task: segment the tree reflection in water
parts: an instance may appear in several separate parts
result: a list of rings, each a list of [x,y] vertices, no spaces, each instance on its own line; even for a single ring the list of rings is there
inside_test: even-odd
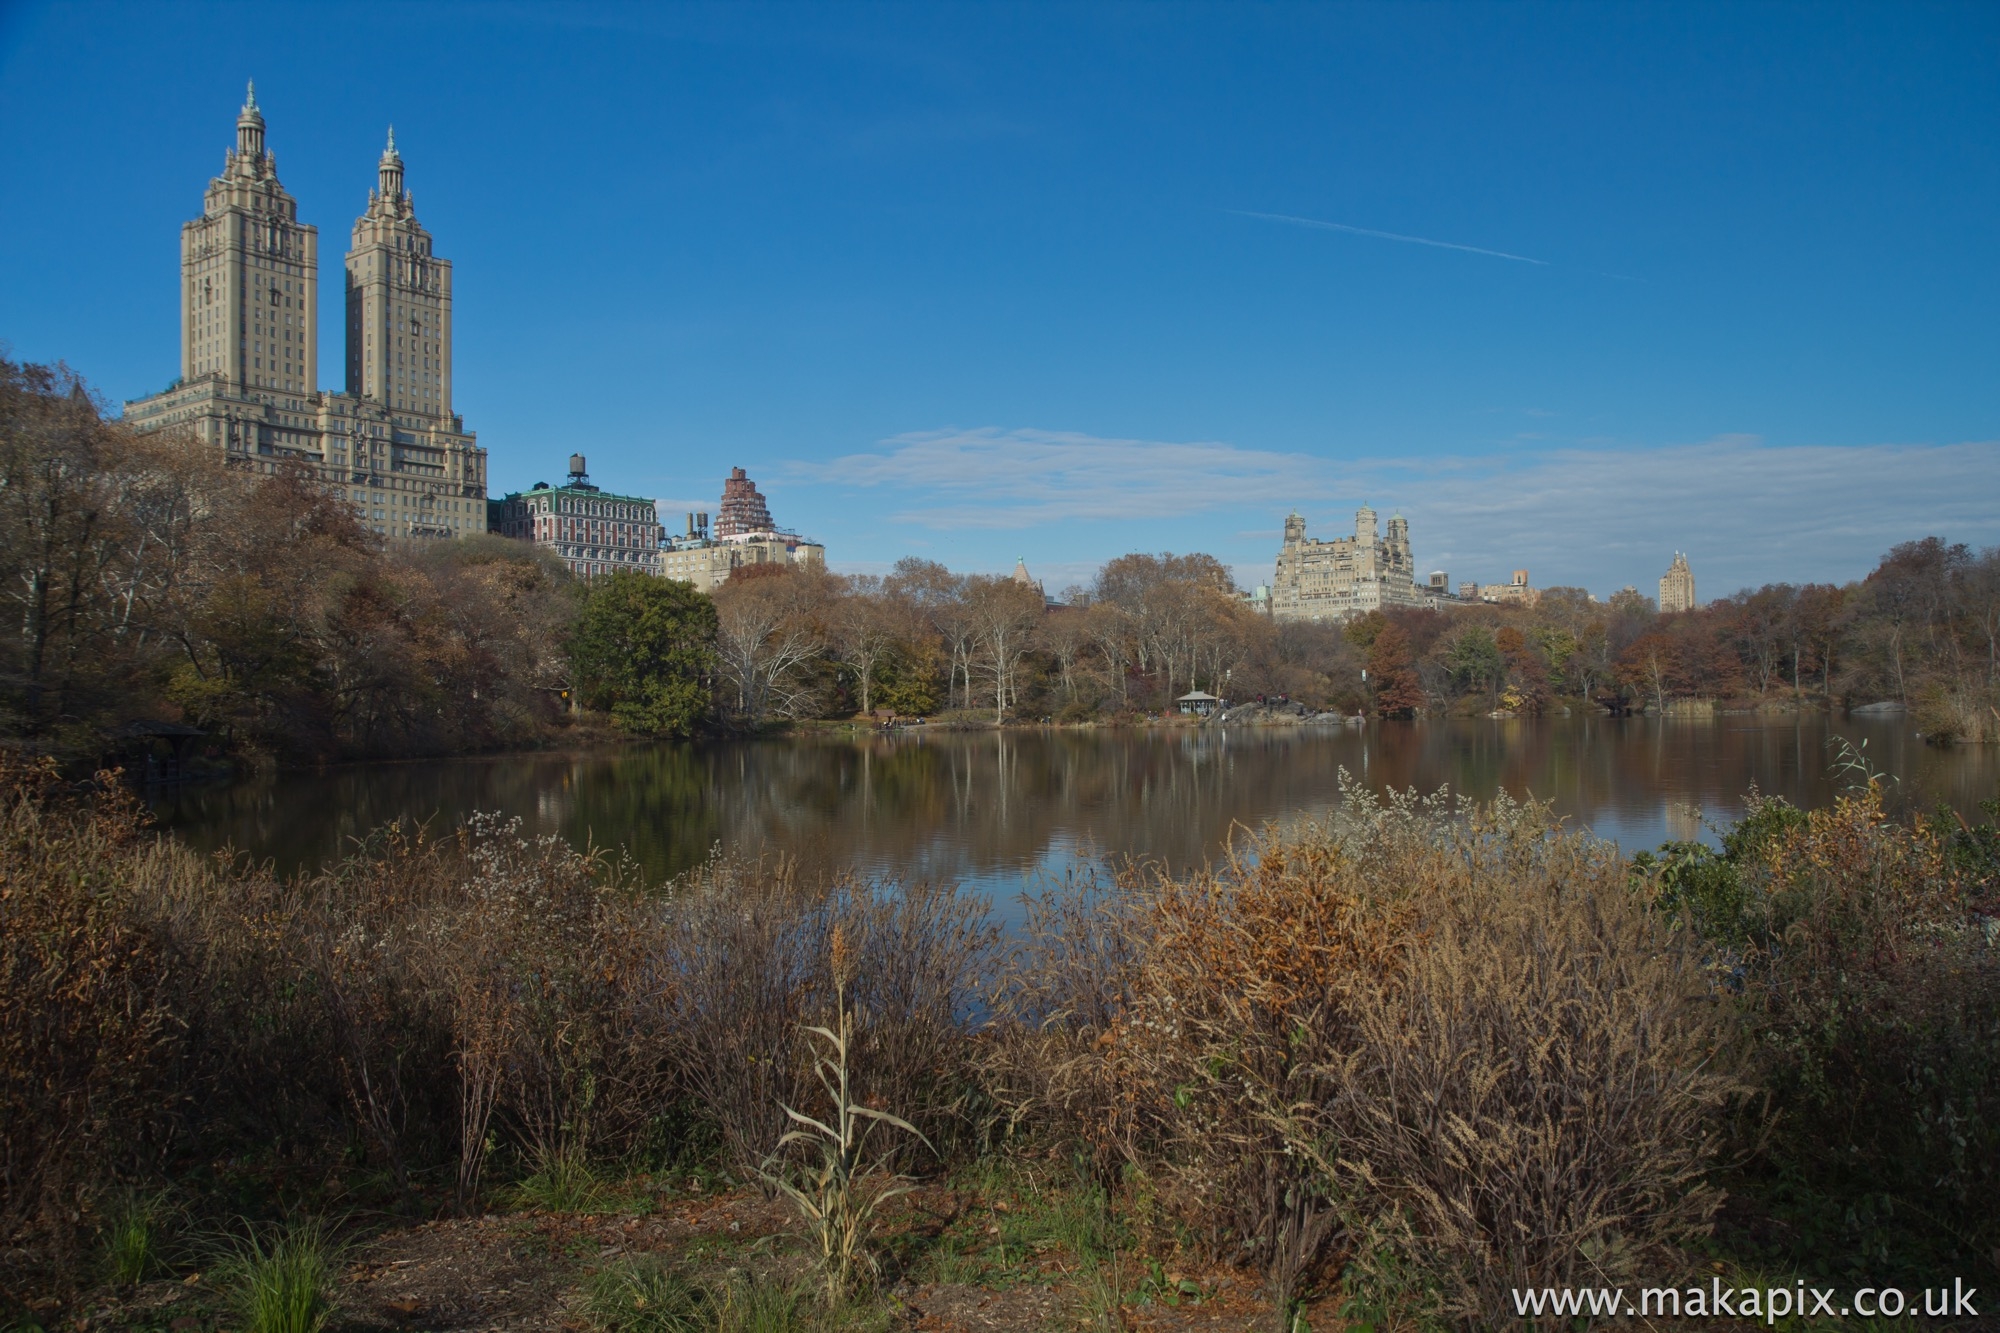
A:
[[[441,830],[476,809],[520,816],[525,829],[626,850],[656,877],[679,873],[720,847],[735,856],[794,855],[808,868],[852,868],[887,877],[964,881],[1009,899],[1036,870],[1059,874],[1081,856],[1141,854],[1184,867],[1214,854],[1236,826],[1313,815],[1331,806],[1342,766],[1372,787],[1451,788],[1481,799],[1500,789],[1551,801],[1562,816],[1638,850],[1689,831],[1684,805],[1727,823],[1751,786],[1807,806],[1829,804],[1847,779],[1829,770],[1828,736],[1867,741],[1870,761],[1896,777],[1901,800],[1926,806],[1946,799],[1968,814],[2000,788],[2000,754],[1991,746],[1938,751],[1913,738],[1904,723],[1723,716],[1710,718],[1457,720],[1344,727],[1130,731],[1022,731],[667,745],[591,755],[540,754],[352,767],[254,778],[230,787],[167,792],[156,806],[165,824],[204,849],[230,845],[288,869],[329,860],[363,832],[395,818],[430,820]]]

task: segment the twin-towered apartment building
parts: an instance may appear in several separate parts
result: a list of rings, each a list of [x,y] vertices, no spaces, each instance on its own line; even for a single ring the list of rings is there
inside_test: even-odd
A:
[[[284,460],[309,466],[378,532],[401,537],[448,538],[486,531],[486,455],[452,407],[452,265],[435,254],[431,236],[417,220],[392,129],[364,210],[353,226],[344,267],[345,390],[331,393],[318,389],[320,292],[317,227],[299,220],[296,201],[281,185],[253,86],[236,122],[236,144],[206,191],[202,216],[183,225],[181,252],[181,370],[167,391],[125,404],[125,419],[141,431],[184,427],[237,462],[270,470]]]
[[[296,200],[282,187],[253,84],[236,121],[236,143],[205,193],[202,214],[181,229],[181,373],[166,391],[125,404],[125,419],[138,430],[185,429],[245,467],[303,466],[353,505],[364,524],[388,538],[444,540],[492,530],[548,547],[586,578],[621,569],[685,578],[710,588],[742,563],[823,563],[823,548],[775,528],[758,497],[764,530],[695,535],[668,543],[652,499],[609,494],[590,484],[581,455],[573,457],[569,482],[488,502],[486,454],[453,407],[452,264],[436,255],[431,234],[418,222],[392,127],[363,211],[354,223],[344,265],[344,390],[319,390],[319,230],[299,219]],[[725,487],[724,510],[737,485],[750,485],[739,467]]]

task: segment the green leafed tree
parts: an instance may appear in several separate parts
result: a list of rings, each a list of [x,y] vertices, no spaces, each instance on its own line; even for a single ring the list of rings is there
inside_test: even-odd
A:
[[[623,729],[644,736],[689,736],[712,706],[711,684],[716,658],[717,612],[710,598],[686,583],[620,571],[592,584],[571,635],[569,649],[576,685],[586,706],[609,713]]]

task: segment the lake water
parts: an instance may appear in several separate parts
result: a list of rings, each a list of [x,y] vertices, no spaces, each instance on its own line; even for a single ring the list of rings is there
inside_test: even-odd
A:
[[[1443,787],[1484,799],[1499,791],[1549,800],[1566,819],[1637,851],[1670,838],[1714,837],[1701,821],[1730,823],[1751,786],[1808,807],[1829,804],[1849,779],[1833,770],[1832,736],[1861,747],[1903,803],[1949,802],[1968,815],[2000,792],[2000,746],[1935,750],[1914,737],[1906,721],[1724,715],[1706,719],[1572,718],[1372,723],[1364,727],[1019,731],[665,745],[586,755],[538,754],[344,767],[168,792],[156,807],[164,823],[200,849],[233,846],[289,870],[335,859],[361,834],[392,819],[432,820],[442,828],[477,810],[518,815],[527,830],[628,849],[655,876],[679,873],[718,847],[739,855],[785,852],[812,866],[853,867],[875,875],[967,882],[1008,901],[1035,873],[1059,873],[1080,857],[1141,852],[1183,867],[1212,856],[1236,827],[1323,813],[1335,803],[1342,768],[1372,788]]]

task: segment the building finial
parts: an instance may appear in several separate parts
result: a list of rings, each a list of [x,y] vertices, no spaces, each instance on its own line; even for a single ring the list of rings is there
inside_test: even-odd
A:
[[[254,78],[248,81],[246,100],[243,110],[247,112],[258,110],[255,97]]]
[[[378,182],[380,198],[399,206],[407,196],[403,187],[404,175],[403,163],[395,144],[393,124],[388,127],[387,144],[378,164]]]

